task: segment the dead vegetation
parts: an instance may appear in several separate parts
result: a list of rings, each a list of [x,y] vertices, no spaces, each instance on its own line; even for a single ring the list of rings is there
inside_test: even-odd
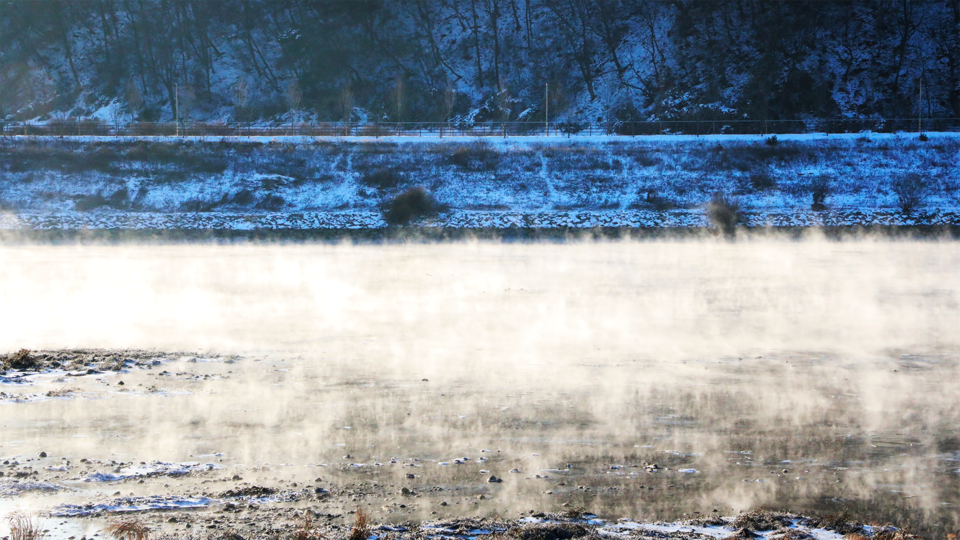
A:
[[[431,193],[422,187],[418,186],[408,190],[383,204],[382,208],[384,221],[391,226],[405,225],[415,220],[435,216],[447,208],[443,205],[438,203]]]
[[[45,393],[45,397],[67,397],[80,390],[76,388],[59,388],[61,389],[51,390]]]
[[[562,515],[566,518],[571,519],[583,519],[588,513],[587,509],[582,506],[574,506],[565,511]]]
[[[566,540],[590,536],[596,536],[593,529],[579,523],[562,523],[545,523],[529,524],[509,530],[504,535],[506,538],[518,540]]]
[[[734,198],[727,195],[721,192],[716,192],[707,206],[707,216],[712,226],[720,230],[727,237],[732,239],[735,234],[737,225],[742,221],[742,215],[738,201]]]
[[[370,535],[371,531],[371,527],[369,523],[367,514],[363,512],[361,508],[357,506],[354,525],[351,529],[349,534],[347,540],[366,540]]]
[[[37,361],[31,355],[31,351],[27,349],[20,349],[19,351],[3,357],[0,361],[0,367],[5,370],[12,369],[23,371],[33,370],[37,368]]]
[[[15,511],[5,516],[4,521],[8,526],[10,530],[9,540],[41,540],[44,536],[43,521],[39,518],[34,518],[23,512],[19,511]]]
[[[891,527],[887,527],[877,531],[871,536],[871,540],[919,540],[921,538],[905,530]],[[859,536],[858,533],[844,536],[845,539],[854,535]]]
[[[922,206],[926,198],[927,185],[925,179],[920,175],[916,173],[909,173],[893,181],[892,189],[897,198],[897,202],[900,209],[904,214],[909,214],[918,208]]]
[[[737,529],[746,529],[752,531],[765,531],[776,530],[791,525],[794,519],[792,515],[761,509],[739,514],[732,523],[732,526]]]
[[[115,521],[109,524],[105,530],[108,536],[114,540],[149,540],[150,529],[140,520],[136,518],[127,518]]]
[[[487,142],[481,141],[457,146],[455,150],[448,155],[448,161],[459,168],[467,171],[476,172],[492,171],[497,169],[500,159],[500,155],[498,151]]]
[[[314,522],[309,515],[305,515],[298,523],[291,540],[315,540],[326,539],[327,537],[321,533],[319,528],[315,526]],[[361,513],[358,509],[358,520]],[[366,536],[363,537],[365,540]]]
[[[846,511],[837,513],[829,514],[813,519],[808,522],[808,526],[832,530],[841,535],[848,535],[861,534],[863,531],[863,525],[852,521],[850,516]],[[877,539],[880,540],[893,540],[891,539]]]
[[[824,175],[819,175],[814,178],[810,185],[810,189],[812,197],[811,209],[815,211],[821,211],[826,210],[825,201],[830,192],[830,178]]]

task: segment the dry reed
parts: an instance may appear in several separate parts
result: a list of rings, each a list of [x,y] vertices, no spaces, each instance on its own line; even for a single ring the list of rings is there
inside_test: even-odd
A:
[[[110,523],[106,529],[108,536],[114,540],[148,540],[150,530],[143,522],[135,518],[123,519]]]
[[[43,523],[41,519],[37,518],[35,519],[23,512],[19,511],[14,511],[6,516],[4,520],[10,528],[10,540],[39,540],[44,537]]]
[[[357,507],[355,523],[348,536],[348,540],[366,540],[370,535],[370,526],[368,520],[368,516],[364,513],[360,507]]]

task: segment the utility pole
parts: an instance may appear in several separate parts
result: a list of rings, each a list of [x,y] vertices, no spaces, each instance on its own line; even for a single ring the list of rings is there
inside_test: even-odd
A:
[[[919,82],[918,108],[918,132],[922,133],[922,84],[923,80],[921,75]]]
[[[178,83],[175,83],[175,112],[176,132],[176,136],[179,137],[180,135],[179,109],[179,94]]]
[[[550,84],[546,83],[545,88],[545,125],[546,135],[549,136],[549,85]]]

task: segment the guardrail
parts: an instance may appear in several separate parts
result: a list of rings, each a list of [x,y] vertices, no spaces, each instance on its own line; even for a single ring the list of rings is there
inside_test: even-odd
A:
[[[584,125],[567,122],[547,125],[542,122],[506,122],[469,125],[439,122],[369,123],[260,123],[138,122],[114,125],[91,120],[55,121],[44,123],[0,123],[0,132],[5,136],[113,136],[226,137],[249,136],[362,137],[409,136],[470,137],[556,136],[560,137],[614,135],[628,136],[742,134],[765,136],[775,134],[892,132],[960,132],[960,118],[890,119],[839,119],[802,120],[702,120],[622,122]]]

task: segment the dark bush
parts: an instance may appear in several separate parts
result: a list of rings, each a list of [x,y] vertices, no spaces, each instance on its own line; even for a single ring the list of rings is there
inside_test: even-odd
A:
[[[739,207],[739,203],[734,197],[730,197],[720,192],[716,192],[713,196],[707,207],[707,216],[712,226],[719,229],[725,236],[733,238],[736,228],[742,219],[742,215]]]
[[[776,187],[776,180],[766,171],[752,173],[750,176],[750,184],[754,191],[764,191]]]
[[[661,211],[668,210],[676,208],[676,204],[670,199],[660,194],[654,189],[648,189],[645,194],[644,199],[645,205],[652,206],[654,210]],[[637,208],[641,207],[641,205],[635,205]]]
[[[286,202],[284,198],[277,195],[268,195],[254,207],[259,210],[264,210],[272,212],[280,211],[285,206]]]
[[[361,182],[366,185],[381,190],[387,190],[398,186],[402,180],[400,173],[393,169],[381,169],[367,173],[362,177]]]
[[[779,143],[778,139],[776,135],[774,135],[764,140],[765,144],[769,146],[775,146]]]
[[[217,202],[213,202],[196,199],[193,199],[182,202],[179,206],[177,211],[181,212],[210,212],[220,204]]]
[[[921,133],[919,136],[919,141],[922,142],[926,142],[930,139],[928,137],[925,133]]]
[[[916,173],[909,173],[893,181],[892,191],[898,196],[898,206],[903,213],[908,214],[912,212],[918,207],[922,205],[926,196],[926,183],[923,177]]]
[[[109,204],[108,200],[101,194],[93,194],[95,195],[82,196],[75,201],[75,207],[77,211],[84,212],[105,206]]]
[[[125,209],[129,206],[129,192],[126,187],[122,187],[115,192],[108,198],[107,203],[110,207],[120,210]]]
[[[830,191],[829,178],[824,175],[820,175],[812,180],[810,187],[812,198],[811,210],[820,211],[826,210],[825,200]]]
[[[225,199],[224,204],[232,204],[242,206],[247,206],[252,205],[255,201],[255,197],[252,191],[248,189],[243,189],[231,196],[224,195]]]
[[[449,155],[448,159],[450,163],[460,168],[465,170],[478,172],[495,170],[499,164],[500,154],[492,146],[485,142],[481,141],[464,145],[460,145]]]
[[[390,225],[394,226],[407,224],[416,219],[434,216],[445,209],[444,205],[439,204],[432,195],[425,188],[418,186],[410,189],[382,204],[383,219]]]
[[[794,144],[784,143],[772,146],[768,145],[743,145],[733,146],[723,149],[713,149],[705,155],[706,159],[703,162],[705,168],[714,171],[737,170],[743,172],[755,171],[759,165],[765,167],[775,163],[793,163],[805,158],[816,158],[815,150]]]

